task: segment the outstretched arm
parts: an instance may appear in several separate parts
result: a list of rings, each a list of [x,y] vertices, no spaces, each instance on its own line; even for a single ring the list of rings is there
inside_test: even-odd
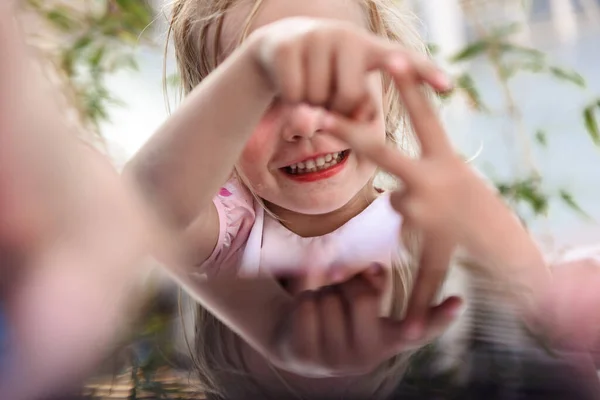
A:
[[[13,20],[12,10],[7,2],[0,2],[0,9],[0,138],[0,274],[8,279],[2,282],[2,302],[8,324],[9,344],[0,373],[0,392],[3,398],[30,399],[65,389],[85,378],[102,358],[129,314],[128,310],[136,297],[133,292],[140,272],[140,263],[148,246],[149,232],[137,200],[106,159],[94,150],[78,142],[76,135],[61,118],[51,87],[36,70]]]

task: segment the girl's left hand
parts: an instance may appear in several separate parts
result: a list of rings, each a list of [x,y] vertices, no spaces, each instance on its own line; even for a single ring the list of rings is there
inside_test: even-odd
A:
[[[423,321],[444,280],[450,259],[457,245],[463,247],[478,264],[485,266],[485,272],[501,276],[507,282],[520,284],[533,290],[538,290],[537,285],[543,285],[549,275],[543,258],[538,248],[518,219],[495,193],[455,152],[415,73],[401,58],[391,63],[390,73],[395,81],[409,115],[421,148],[421,158],[412,160],[395,147],[373,143],[360,134],[365,129],[360,122],[332,114],[328,115],[325,120],[324,129],[345,141],[357,151],[364,154],[381,167],[399,178],[403,185],[403,190],[392,196],[392,205],[404,218],[405,224],[420,231],[423,238],[419,269],[407,316],[412,335],[417,336],[423,329]]]
[[[304,292],[298,296],[291,308],[285,311],[270,346],[263,348],[266,357],[277,366],[282,369],[305,376],[324,377],[368,373],[387,360],[400,353],[421,347],[441,335],[454,320],[458,313],[461,302],[458,298],[450,298],[440,305],[431,309],[422,334],[419,338],[407,338],[404,334],[404,322],[379,317],[381,298],[386,276],[381,268],[374,267],[342,283],[314,291]]]

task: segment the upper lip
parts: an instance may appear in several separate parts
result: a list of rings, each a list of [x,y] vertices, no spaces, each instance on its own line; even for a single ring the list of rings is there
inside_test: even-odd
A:
[[[315,154],[296,159],[295,161],[285,163],[281,168],[289,167],[289,166],[312,159],[315,159],[319,157],[334,153],[339,153],[347,150],[349,149],[343,149],[341,150],[336,150],[325,152]]]

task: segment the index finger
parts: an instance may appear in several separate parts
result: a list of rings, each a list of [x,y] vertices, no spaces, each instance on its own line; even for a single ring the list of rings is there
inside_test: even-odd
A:
[[[324,130],[348,144],[354,150],[368,158],[374,163],[389,173],[397,177],[408,185],[416,183],[419,177],[416,163],[399,149],[387,143],[374,143],[373,139],[362,131],[368,123],[360,123],[346,118],[340,115],[332,113],[327,113],[324,118],[322,125]]]
[[[424,236],[424,240],[419,263],[419,268],[417,274],[417,278],[410,297],[406,318],[407,326],[407,337],[410,339],[416,339],[423,333],[430,309],[444,281],[454,247],[454,243],[441,235],[430,232],[426,232]]]
[[[453,153],[453,148],[439,120],[438,116],[434,111],[431,103],[427,98],[417,77],[413,72],[406,60],[400,57],[395,57],[388,62],[388,71],[394,80],[398,89],[404,105],[410,117],[411,122],[421,146],[423,156],[432,155],[439,155]]]

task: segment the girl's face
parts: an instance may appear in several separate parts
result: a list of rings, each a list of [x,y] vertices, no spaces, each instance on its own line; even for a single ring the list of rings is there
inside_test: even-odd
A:
[[[257,195],[273,205],[296,213],[313,215],[330,213],[346,205],[364,189],[369,191],[370,183],[376,172],[376,165],[350,151],[346,144],[322,129],[321,122],[325,110],[305,104],[291,105],[275,101],[260,122],[246,146],[239,162],[239,168]],[[346,0],[265,0],[249,31],[284,18],[299,16],[341,20],[355,24],[361,29],[367,29],[367,20],[358,2]],[[376,120],[364,133],[372,141],[385,142],[385,123],[383,110],[381,74],[373,73],[369,78],[369,87],[377,100],[378,112]],[[235,40],[237,21],[244,19],[251,5],[247,3],[230,11],[226,18],[223,41],[231,42]]]

